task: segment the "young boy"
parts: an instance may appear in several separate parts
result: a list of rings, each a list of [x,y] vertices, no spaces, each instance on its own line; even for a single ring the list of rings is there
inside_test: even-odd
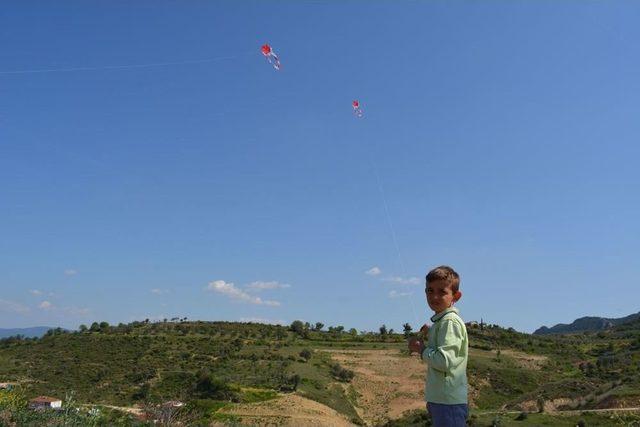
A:
[[[419,352],[423,361],[428,362],[425,391],[425,399],[434,427],[466,427],[466,418],[468,414],[467,383],[466,371],[468,355],[468,339],[465,325],[453,304],[461,298],[462,294],[459,289],[460,277],[450,266],[440,266],[430,271],[426,277],[426,296],[429,307],[436,313],[431,319],[433,323],[430,329],[425,324],[420,332],[428,332],[428,341],[426,345],[420,340],[412,339],[409,343],[410,352]]]

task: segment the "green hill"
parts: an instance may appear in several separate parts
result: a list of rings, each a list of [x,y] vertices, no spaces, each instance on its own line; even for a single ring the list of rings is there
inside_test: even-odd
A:
[[[9,338],[0,340],[0,382],[15,382],[26,398],[41,395],[64,397],[72,390],[79,404],[101,404],[128,407],[172,400],[187,402],[190,410],[202,420],[234,418],[219,409],[277,397],[278,393],[293,393],[326,405],[356,423],[364,423],[362,391],[358,389],[360,375],[366,371],[355,356],[351,360],[352,365],[339,366],[332,355],[336,350],[375,353],[379,351],[397,358],[408,358],[404,336],[399,334],[359,333],[338,326],[324,332],[298,321],[288,326],[225,322],[165,322],[136,322],[111,326],[103,322],[76,333],[53,329],[40,339]],[[561,336],[536,336],[494,326],[469,328],[470,346],[469,375],[473,405],[479,411],[512,409],[531,412],[545,409],[595,408],[599,405],[632,402],[640,397],[640,320],[603,332]]]
[[[570,324],[558,324],[552,327],[543,326],[535,331],[533,335],[561,334],[576,333],[588,331],[600,331],[610,329],[616,326],[635,321],[640,319],[640,312],[620,318],[607,318],[590,316],[577,319]]]

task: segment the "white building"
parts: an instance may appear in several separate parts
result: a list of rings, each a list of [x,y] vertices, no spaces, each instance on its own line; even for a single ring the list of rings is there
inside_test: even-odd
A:
[[[62,404],[62,400],[57,398],[45,396],[39,396],[30,400],[28,407],[31,409],[61,409]]]

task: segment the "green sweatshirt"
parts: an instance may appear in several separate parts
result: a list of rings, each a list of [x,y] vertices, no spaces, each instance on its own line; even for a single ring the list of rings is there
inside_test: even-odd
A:
[[[468,338],[465,325],[456,308],[451,307],[431,317],[433,324],[428,332],[428,342],[420,357],[428,364],[425,389],[425,401],[433,403],[446,404],[464,404],[468,403],[467,390],[467,377],[466,372],[468,356]]]

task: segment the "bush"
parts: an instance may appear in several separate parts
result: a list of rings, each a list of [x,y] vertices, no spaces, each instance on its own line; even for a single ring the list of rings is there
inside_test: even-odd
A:
[[[404,416],[400,418],[388,421],[387,423],[382,426],[386,427],[403,427],[414,426],[427,427],[432,425],[431,419],[427,413],[424,409],[420,410],[414,410],[409,412],[405,412]]]
[[[342,367],[337,363],[331,366],[331,373],[334,377],[340,381],[345,382],[349,382],[353,379],[354,375],[355,375],[353,371],[346,369]]]
[[[212,378],[207,374],[200,374],[200,375],[193,387],[193,395],[198,398],[203,399],[209,399],[235,401],[239,399],[238,398],[236,391],[230,387],[230,385],[220,380]]]
[[[307,361],[311,358],[312,354],[312,352],[308,349],[303,349],[299,354],[300,358],[301,357]]]
[[[293,392],[297,390],[297,388],[301,381],[301,377],[297,374],[292,375],[294,376],[284,377],[283,376],[282,382],[279,387],[280,391],[287,392]]]
[[[526,411],[522,411],[515,419],[517,421],[522,421],[527,419],[528,417],[528,413]]]

